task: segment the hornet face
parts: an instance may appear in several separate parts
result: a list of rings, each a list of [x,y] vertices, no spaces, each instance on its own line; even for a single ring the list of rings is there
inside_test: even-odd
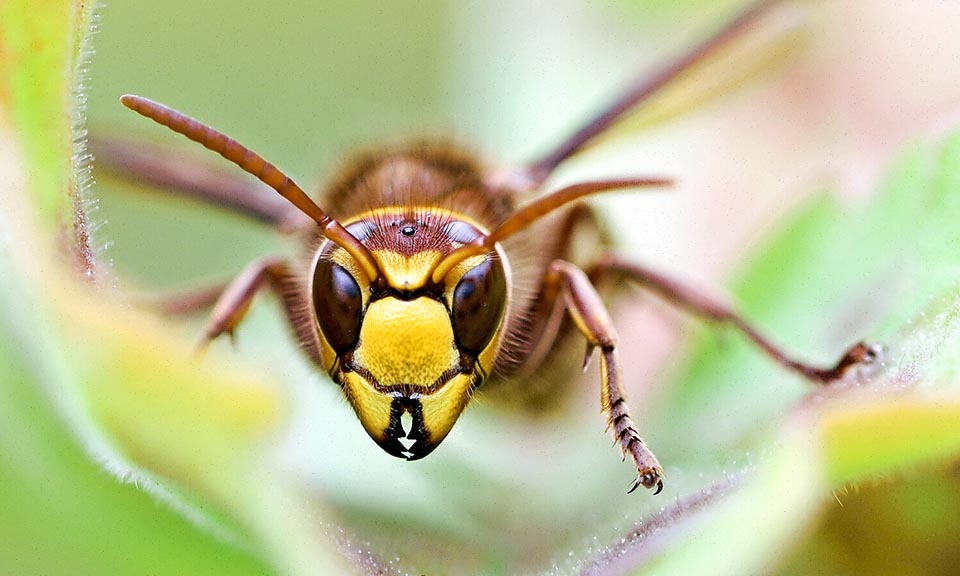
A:
[[[491,372],[500,342],[508,295],[509,278],[499,249],[465,259],[436,283],[430,274],[443,257],[484,234],[477,225],[456,214],[406,208],[402,210],[377,210],[360,216],[346,228],[368,248],[382,274],[372,285],[351,255],[333,242],[324,242],[313,261],[311,285],[314,323],[319,336],[322,361],[333,379],[340,385],[368,434],[390,455],[413,460],[426,456],[446,437],[476,389]]]

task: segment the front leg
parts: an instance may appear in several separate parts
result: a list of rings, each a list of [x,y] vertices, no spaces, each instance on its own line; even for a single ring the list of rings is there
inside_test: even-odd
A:
[[[269,287],[279,298],[288,321],[302,348],[309,358],[319,365],[321,361],[318,342],[309,311],[309,301],[305,296],[298,278],[291,270],[286,261],[278,258],[262,258],[251,263],[223,290],[212,311],[206,327],[200,339],[199,347],[202,349],[214,339],[225,333],[231,335],[245,316],[255,295],[264,287]]]
[[[855,367],[869,365],[875,362],[881,352],[881,346],[859,342],[850,347],[832,366],[819,366],[796,360],[781,347],[765,336],[734,309],[726,299],[695,288],[670,277],[633,263],[629,263],[614,256],[608,256],[591,270],[591,276],[596,281],[610,275],[631,281],[653,292],[675,306],[707,319],[728,324],[738,330],[770,358],[784,367],[798,373],[812,381],[827,384],[843,378]]]
[[[289,275],[287,264],[282,260],[274,258],[263,258],[250,263],[221,293],[215,304],[200,340],[200,348],[204,347],[222,334],[233,336],[235,330],[248,312],[253,298],[262,287],[269,285],[280,294],[283,279]]]
[[[562,294],[565,307],[577,327],[587,340],[587,361],[596,348],[600,349],[601,395],[601,405],[608,422],[608,426],[625,459],[629,454],[639,474],[628,492],[632,492],[641,485],[647,488],[656,488],[654,494],[661,493],[663,486],[663,470],[657,459],[641,438],[630,415],[622,387],[619,359],[617,350],[618,338],[610,316],[594,287],[584,272],[572,264],[557,259],[549,267],[546,282],[550,292]]]

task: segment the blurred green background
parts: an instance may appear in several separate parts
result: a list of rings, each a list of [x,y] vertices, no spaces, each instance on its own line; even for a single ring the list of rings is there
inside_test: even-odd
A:
[[[123,92],[145,95],[198,117],[257,150],[315,190],[351,151],[400,138],[426,135],[454,137],[490,161],[504,165],[524,161],[557,141],[659,57],[678,53],[728,15],[736,3],[713,4],[692,20],[672,8],[621,3],[599,6],[570,2],[539,6],[480,2],[406,3],[292,2],[239,10],[233,2],[109,3],[101,9],[89,93],[89,127],[97,133],[141,137],[203,156],[203,151],[130,113],[116,101]],[[272,300],[260,299],[238,336],[237,353],[268,365],[287,382],[297,412],[283,459],[344,514],[343,524],[389,557],[424,568],[441,568],[461,544],[472,541],[450,565],[498,571],[547,564],[566,543],[580,547],[585,531],[599,524],[611,537],[628,518],[617,509],[620,502],[641,510],[658,504],[623,497],[632,470],[621,463],[603,431],[592,383],[576,397],[588,406],[568,417],[593,433],[555,438],[557,423],[529,431],[522,417],[503,415],[480,400],[457,430],[480,429],[481,436],[457,433],[445,442],[446,452],[415,466],[385,456],[365,435],[336,388],[302,361]],[[256,256],[291,250],[270,231],[190,202],[132,192],[130,184],[96,173],[100,240],[111,243],[105,253],[115,264],[119,283],[128,290],[145,292],[227,278]],[[528,466],[518,475],[509,471],[528,458],[527,442],[545,468],[560,447],[591,453],[612,474],[593,477],[616,501],[586,497],[579,505],[555,511],[555,498],[584,476],[579,459],[535,481]],[[538,529],[512,542],[502,536],[553,522],[562,519],[551,531]],[[509,493],[516,483],[540,487],[541,497]],[[184,336],[192,339],[200,324],[182,326]],[[220,342],[217,351],[229,355],[232,347]],[[505,509],[490,510],[490,501],[499,501]],[[604,527],[612,513],[616,524]]]
[[[594,112],[624,84],[659,57],[679,52],[730,12],[736,2],[704,3],[695,17],[657,2],[611,3],[605,6],[567,2],[541,6],[478,2],[392,3],[372,2],[282,2],[250,9],[227,1],[155,3],[133,1],[103,5],[90,76],[88,120],[95,132],[141,137],[204,153],[151,126],[119,105],[116,98],[125,93],[142,94],[196,116],[246,143],[293,174],[303,184],[316,190],[349,152],[411,136],[449,136],[477,150],[486,160],[503,165],[521,162],[546,149]],[[245,227],[232,227],[197,211],[115,194],[113,183],[101,177],[103,237],[111,242],[110,255],[124,272],[150,286],[206,274],[230,274],[269,244],[269,235],[257,235]]]
[[[91,439],[65,426],[50,407],[49,393],[70,407],[70,388],[18,389],[8,405],[27,407],[2,420],[8,491],[1,489],[0,558],[19,573],[310,573],[308,548],[332,539],[355,564],[369,553],[383,562],[371,568],[433,574],[628,573],[649,569],[683,574],[687,565],[730,573],[953,573],[957,475],[948,457],[890,484],[871,474],[853,486],[810,465],[808,415],[832,400],[766,362],[733,335],[696,328],[665,309],[624,300],[617,309],[634,415],[667,468],[668,490],[659,497],[623,494],[633,472],[611,450],[598,409],[594,370],[557,418],[504,413],[481,396],[437,453],[416,465],[392,459],[370,442],[337,389],[300,359],[274,302],[264,297],[240,330],[236,346],[218,342],[208,361],[258,369],[278,381],[289,412],[251,471],[221,489],[244,488],[233,501],[151,454],[123,454],[151,473],[150,496],[131,484],[120,486],[75,446]],[[806,357],[828,359],[857,336],[907,342],[906,322],[939,333],[947,343],[904,343],[898,379],[916,362],[942,376],[919,389],[926,394],[953,391],[951,316],[954,236],[950,233],[957,141],[940,148],[941,137],[955,126],[959,11],[938,2],[853,2],[809,3],[807,43],[788,63],[742,91],[672,124],[582,158],[561,172],[556,180],[640,173],[677,176],[677,190],[654,197],[618,194],[600,200],[626,253],[699,280],[734,286],[750,316]],[[148,96],[202,119],[256,149],[307,186],[316,188],[350,150],[412,135],[452,135],[502,166],[528,159],[576,126],[641,69],[678,52],[721,22],[738,4],[690,1],[595,3],[564,1],[535,6],[506,2],[362,3],[279,2],[253,8],[229,2],[113,2],[101,8],[87,84],[89,128],[94,132],[148,139],[203,156],[203,151],[124,109],[116,100],[123,92]],[[236,217],[96,174],[95,238],[121,289],[138,295],[229,277],[253,258],[293,249],[270,232]],[[8,382],[29,381],[38,362],[0,346]],[[164,324],[192,342],[203,319]],[[198,440],[185,433],[160,438],[189,450]],[[695,334],[696,346],[679,346],[678,325]],[[929,222],[928,235],[913,235],[911,225]],[[753,480],[724,500],[727,486]],[[125,468],[104,450],[106,468]],[[195,397],[172,408],[190,414]],[[695,517],[701,499],[717,504]],[[886,381],[882,393],[903,391]]]
[[[204,156],[203,151],[130,113],[116,101],[123,92],[145,95],[198,117],[257,150],[315,190],[352,150],[402,138],[427,135],[454,137],[497,165],[521,162],[548,148],[595,111],[644,68],[687,47],[729,15],[737,3],[702,3],[696,18],[668,3],[615,3],[605,6],[568,2],[541,6],[479,2],[403,3],[291,2],[240,10],[232,2],[126,3],[103,5],[90,72],[88,123],[94,133],[144,138]],[[478,431],[448,438],[446,453],[415,466],[386,457],[365,435],[336,388],[302,361],[272,300],[260,299],[238,336],[237,353],[269,366],[286,383],[296,409],[291,430],[281,449],[281,465],[294,468],[313,493],[333,503],[343,517],[342,524],[388,559],[426,569],[505,571],[548,564],[569,544],[579,548],[596,525],[612,537],[639,512],[620,513],[623,502],[640,511],[660,504],[623,496],[632,472],[607,445],[592,383],[576,396],[589,408],[572,411],[565,426],[582,426],[592,434],[556,437],[558,421],[532,431],[520,415],[504,415],[481,400],[457,429]],[[291,250],[270,231],[193,203],[132,191],[130,184],[96,172],[98,233],[123,289],[143,293],[227,278],[256,256]],[[528,458],[532,449],[544,470],[564,451],[585,452],[611,474],[591,475],[599,493],[613,492],[616,499],[595,498],[583,490],[580,504],[557,510],[555,504],[573,482],[584,481],[584,460],[576,459],[536,481],[529,465],[510,472]],[[527,491],[510,495],[512,485],[525,485],[542,493],[533,500]],[[603,169],[631,173],[644,170],[622,162]],[[513,541],[502,536],[556,523],[551,530],[537,529]],[[202,319],[178,328],[192,340]],[[232,347],[220,342],[215,352],[230,356]],[[505,509],[490,510],[490,501],[499,501]],[[664,173],[651,158],[649,171]]]

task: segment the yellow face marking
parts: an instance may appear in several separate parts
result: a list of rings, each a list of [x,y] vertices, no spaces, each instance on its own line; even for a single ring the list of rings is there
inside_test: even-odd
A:
[[[366,311],[358,345],[353,354],[354,371],[344,372],[342,378],[344,390],[368,434],[382,444],[389,441],[388,435],[394,398],[392,394],[383,391],[382,386],[403,385],[406,393],[415,396],[421,391],[422,420],[429,445],[435,446],[448,434],[469,400],[475,375],[450,373],[459,365],[459,352],[456,348],[452,327],[445,307],[437,301],[425,298],[408,301],[387,297],[371,303]],[[449,378],[439,389],[429,390],[432,386]]]
[[[443,256],[438,250],[426,250],[407,256],[395,252],[383,250],[376,250],[373,254],[388,284],[394,289],[404,291],[411,291],[419,289],[425,286],[434,265]]]
[[[355,260],[341,248],[318,250],[314,258],[314,268],[321,257],[328,258],[348,271],[359,285],[363,306],[362,322],[356,345],[349,355],[339,358],[321,330],[317,331],[321,358],[325,367],[339,383],[367,433],[394,456],[418,458],[425,456],[446,437],[469,402],[474,390],[493,369],[502,339],[503,315],[490,340],[478,354],[475,370],[461,374],[461,354],[457,347],[450,310],[454,305],[455,289],[465,275],[490,257],[484,253],[462,261],[445,276],[441,293],[409,300],[382,294],[376,299],[375,291]],[[405,254],[391,249],[375,249],[371,252],[389,288],[408,294],[428,287],[432,268],[445,255],[436,249],[424,249]],[[358,215],[357,220],[395,217],[400,208],[385,208]],[[414,430],[398,429],[399,417],[404,411],[414,416]],[[398,442],[405,432],[417,435],[417,440],[407,453]],[[445,215],[434,211],[431,216],[445,219],[450,217],[473,224],[485,233],[482,226],[458,214]],[[510,269],[503,265],[508,287],[510,283]],[[495,249],[502,261],[506,262],[500,246]]]
[[[445,372],[459,364],[459,357],[448,312],[441,303],[424,297],[409,301],[388,297],[371,303],[366,311],[360,333],[358,345],[354,353],[354,362],[367,371],[382,385],[403,384],[425,388],[431,385]]]
[[[436,446],[447,436],[470,399],[475,378],[473,374],[457,374],[445,386],[431,395],[421,397],[419,401],[422,408],[422,423],[427,435],[426,441],[432,446]],[[354,372],[344,373],[343,381],[345,394],[353,406],[364,428],[372,438],[381,443],[388,440],[387,433],[390,423],[393,400],[391,396],[380,392],[360,375]]]
[[[434,394],[423,397],[420,401],[422,409],[423,424],[429,435],[429,441],[435,445],[445,438],[456,422],[471,397],[472,391],[472,386],[475,376],[471,374],[458,374],[448,384]]]
[[[385,433],[390,423],[392,398],[388,395],[382,393],[377,390],[369,383],[356,373],[352,372],[343,373],[343,389],[348,400],[354,408],[364,428],[376,441],[381,442],[385,440]]]

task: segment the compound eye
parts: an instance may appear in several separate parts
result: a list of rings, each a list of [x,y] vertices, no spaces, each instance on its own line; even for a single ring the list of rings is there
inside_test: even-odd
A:
[[[332,261],[322,259],[318,261],[314,275],[313,288],[313,302],[321,332],[338,355],[348,351],[355,346],[360,332],[362,305],[360,288],[357,282],[347,270]]]
[[[480,354],[495,334],[506,304],[506,282],[504,272],[499,260],[488,259],[469,271],[461,278],[455,289],[453,299],[453,325],[456,341],[459,348],[476,356]]]

